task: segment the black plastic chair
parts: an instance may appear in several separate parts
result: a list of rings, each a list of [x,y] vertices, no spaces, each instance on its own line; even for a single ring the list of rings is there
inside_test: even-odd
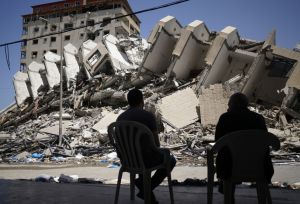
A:
[[[168,184],[170,193],[171,203],[174,203],[173,193],[171,181],[170,164],[170,150],[156,147],[154,141],[152,133],[149,128],[142,124],[134,121],[118,121],[120,122],[115,122],[109,125],[108,130],[108,134],[111,144],[115,147],[121,162],[121,166],[119,171],[118,178],[117,186],[114,203],[117,204],[119,195],[121,180],[124,171],[130,173],[130,197],[133,201],[135,197],[135,190],[134,183],[136,174],[143,174],[144,196],[146,204],[151,203],[151,172],[158,169],[163,168],[167,169],[168,175]],[[151,148],[155,151],[162,150],[164,153],[164,159],[161,164],[151,168],[146,168],[143,160],[141,147],[140,142],[142,136],[144,140],[147,136],[149,143],[149,148]]]
[[[212,148],[207,150],[208,181],[207,192],[207,203],[212,204],[213,196],[213,190],[215,169],[214,162],[214,154],[218,153],[223,147],[227,146],[231,152],[232,162],[232,177],[223,181],[224,191],[224,203],[228,204],[232,203],[232,187],[234,183],[245,182],[256,182],[258,200],[260,204],[268,202],[268,203],[272,203],[272,202],[268,185],[264,171],[264,163],[265,155],[268,153],[270,145],[274,151],[280,149],[280,141],[276,136],[268,132],[260,130],[242,130],[240,131],[232,132],[219,139]]]

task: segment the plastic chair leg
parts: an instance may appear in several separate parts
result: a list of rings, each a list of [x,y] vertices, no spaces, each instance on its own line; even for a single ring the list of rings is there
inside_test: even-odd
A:
[[[170,194],[171,204],[174,204],[174,198],[172,185],[171,178],[171,174],[169,170],[168,173],[168,182],[169,190]]]
[[[133,200],[135,199],[135,175],[136,177],[135,173],[130,173],[130,199]]]
[[[265,183],[259,182],[256,183],[257,187],[256,186],[257,191],[258,203],[261,204],[266,204],[267,195],[266,194]]]
[[[272,200],[269,188],[267,182],[265,185],[266,191],[265,189],[267,196],[267,202],[268,204],[272,204]]]
[[[213,166],[208,166],[208,177],[207,192],[207,204],[212,204],[213,199],[213,195],[214,179],[214,170]],[[209,160],[208,163],[210,162]]]
[[[144,173],[143,177],[144,193],[144,200],[145,204],[151,204],[151,172],[148,172]]]
[[[118,200],[120,188],[122,177],[123,171],[121,168],[119,171],[118,178],[117,187],[115,195],[115,199],[114,204],[117,204],[118,202]]]
[[[224,194],[224,203],[226,204],[230,204],[234,203],[233,196],[233,186],[232,182],[228,180],[224,180],[223,184]]]

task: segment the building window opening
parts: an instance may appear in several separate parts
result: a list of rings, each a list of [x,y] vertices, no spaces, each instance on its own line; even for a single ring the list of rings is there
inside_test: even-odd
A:
[[[84,37],[84,33],[81,33],[80,35],[80,39],[83,39]]]
[[[31,58],[34,59],[36,59],[38,54],[38,52],[37,51],[33,51],[31,54]]]
[[[87,33],[87,38],[93,40],[95,40],[95,36],[96,37],[94,33]]]
[[[64,27],[65,30],[69,30],[73,29],[73,24],[71,23],[66,23],[65,22]]]
[[[273,77],[278,77],[287,78],[290,71],[293,67],[295,63],[295,60],[286,59],[275,57],[272,61],[270,65],[266,68],[270,70],[268,74],[268,76]]]
[[[65,37],[64,35],[64,40],[67,41],[71,40],[70,39],[70,35],[66,35]]]
[[[57,27],[56,25],[51,25],[51,26],[50,30],[53,31],[54,31],[58,28]]]
[[[28,28],[27,27],[23,27],[22,35],[23,33],[23,35],[27,35],[28,33]]]
[[[103,27],[111,23],[111,18],[109,17],[105,17],[107,18],[103,18],[102,23],[102,25]]]
[[[56,42],[56,37],[51,37],[51,42]]]
[[[26,53],[27,52],[23,51],[21,53],[21,59],[25,59],[26,57]]]
[[[57,54],[57,50],[55,49],[51,49],[50,51],[56,54]]]
[[[34,27],[34,32],[36,32],[34,33],[39,32],[39,27]]]
[[[87,26],[94,26],[95,22],[94,19],[89,19],[91,20],[87,20]]]
[[[36,40],[33,40],[33,45],[39,44],[38,43],[38,39],[34,39]]]
[[[110,33],[110,31],[109,30],[105,30],[103,33],[103,35],[106,35]]]
[[[43,41],[44,45],[47,41],[47,38],[44,38]]]
[[[25,40],[21,42],[21,47],[26,47],[27,45],[27,41]]]
[[[98,49],[87,61],[90,66],[91,66],[95,65],[98,60],[100,59],[101,55],[101,54]]]

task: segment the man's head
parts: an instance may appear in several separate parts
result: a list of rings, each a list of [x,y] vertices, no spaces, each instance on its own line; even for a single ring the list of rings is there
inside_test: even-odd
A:
[[[244,109],[248,107],[248,100],[247,96],[242,93],[239,92],[234,94],[230,97],[228,104],[228,106],[230,110],[237,109]]]
[[[129,104],[131,107],[135,107],[139,106],[143,107],[144,103],[143,96],[142,92],[138,89],[134,88],[135,89],[131,89],[128,93],[127,96],[127,100]]]

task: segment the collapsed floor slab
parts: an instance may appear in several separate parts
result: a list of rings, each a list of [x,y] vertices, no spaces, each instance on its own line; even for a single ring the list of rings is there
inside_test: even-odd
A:
[[[172,60],[168,70],[167,77],[174,77],[177,79],[182,79],[187,80],[193,73],[190,72],[199,72],[204,66],[204,59],[206,55],[209,45],[205,43],[209,40],[209,32],[206,26],[202,21],[196,20],[191,23],[185,28],[182,29],[180,37],[176,44],[176,45],[172,53]]]
[[[198,99],[196,95],[192,89],[191,88],[187,88],[182,90],[177,91],[174,93],[161,99],[158,106],[160,110],[161,114],[163,120],[173,127],[179,129],[184,127],[195,122],[199,119],[198,116],[196,108],[198,105]]]

